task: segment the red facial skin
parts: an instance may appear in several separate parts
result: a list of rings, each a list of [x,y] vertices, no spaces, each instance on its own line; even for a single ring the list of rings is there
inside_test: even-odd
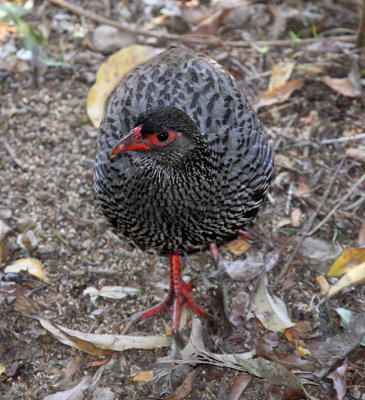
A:
[[[141,131],[142,126],[140,125],[135,128],[131,130],[129,134],[119,141],[112,151],[110,156],[113,157],[120,153],[133,150],[153,150],[157,148],[165,146],[175,140],[182,135],[182,133],[170,130],[166,130],[162,132],[156,132],[152,134],[146,136],[142,136]],[[163,141],[159,141],[158,137],[162,133],[168,133],[168,138]]]

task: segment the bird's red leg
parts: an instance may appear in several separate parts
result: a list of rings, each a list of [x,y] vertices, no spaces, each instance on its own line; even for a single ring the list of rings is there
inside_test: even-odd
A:
[[[247,234],[249,233],[243,230],[238,230],[237,232],[237,236],[241,237],[242,239],[249,240],[250,238],[249,234]]]
[[[192,311],[200,314],[206,317],[206,312],[200,307],[195,304],[189,293],[192,287],[184,282],[180,274],[180,265],[178,252],[174,251],[170,253],[170,289],[167,298],[153,307],[146,310],[139,316],[140,320],[165,312],[172,307],[172,327],[174,332],[177,332],[179,327],[181,314],[183,307],[188,306]]]
[[[212,257],[214,263],[217,268],[219,268],[220,255],[219,254],[218,248],[216,243],[210,243],[209,246],[209,250]]]

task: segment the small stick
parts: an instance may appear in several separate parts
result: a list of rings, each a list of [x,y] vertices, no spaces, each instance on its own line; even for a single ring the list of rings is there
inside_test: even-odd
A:
[[[49,0],[49,2],[66,9],[77,15],[82,16],[100,24],[105,24],[116,28],[123,31],[147,37],[153,37],[162,40],[167,40],[191,43],[229,46],[231,47],[258,48],[264,46],[280,47],[281,46],[289,46],[293,44],[293,39],[283,40],[259,41],[222,41],[217,37],[213,35],[203,34],[186,34],[182,35],[153,31],[145,31],[104,17],[76,6],[64,0]],[[355,40],[355,35],[336,36],[335,38],[339,41],[351,42],[352,44]],[[296,42],[296,45],[308,44],[317,42],[319,38],[305,38]]]
[[[308,233],[309,236],[316,232],[336,211],[344,201],[348,199],[348,198],[361,184],[365,179],[365,173],[364,173],[359,180],[352,185],[348,191],[332,209],[324,219],[314,228]]]
[[[322,141],[318,143],[321,145],[336,143],[341,142],[345,142],[353,140],[360,140],[365,138],[365,132],[364,132],[352,136],[329,139],[322,140]]]
[[[344,156],[338,165],[337,165],[327,188],[323,195],[319,204],[314,212],[311,216],[306,224],[303,228],[301,233],[296,236],[302,238],[296,245],[289,259],[286,263],[277,277],[275,281],[275,286],[281,282],[295,257],[302,245],[305,236],[311,236],[307,233],[311,228],[315,219],[319,213],[328,197],[332,189],[332,187],[346,159]]]

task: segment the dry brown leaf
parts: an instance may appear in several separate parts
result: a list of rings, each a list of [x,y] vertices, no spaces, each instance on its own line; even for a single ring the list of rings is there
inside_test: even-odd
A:
[[[298,349],[298,343],[293,339],[291,343],[283,339],[282,335],[278,335],[275,333],[269,333],[257,339],[256,352],[257,356],[263,357],[283,366],[289,370],[295,370],[310,371],[313,367],[313,362],[302,358],[298,352],[294,351],[294,346]]]
[[[272,73],[269,84],[269,89],[273,89],[277,87],[281,86],[287,83],[288,79],[289,79],[294,68],[295,64],[294,62],[281,62],[279,63],[274,65],[272,69]]]
[[[358,96],[356,93],[355,89],[350,80],[348,77],[342,78],[332,78],[328,76],[326,76],[322,78],[322,82],[332,89],[333,90],[342,95],[348,97],[353,98]]]
[[[89,388],[92,381],[92,376],[88,374],[88,375],[84,376],[80,382],[75,386],[72,388],[68,390],[55,393],[56,394],[49,395],[43,398],[43,400],[82,400],[84,397],[84,392]]]
[[[346,154],[351,158],[362,163],[365,163],[365,147],[360,147],[356,148],[350,148],[346,149]]]
[[[282,227],[287,226],[292,224],[292,222],[291,218],[285,217],[281,219],[275,224],[275,228],[278,229]]]
[[[310,196],[311,195],[311,191],[310,187],[303,182],[298,182],[297,188],[296,189],[293,194],[296,197],[301,198],[305,198]]]
[[[194,27],[189,33],[200,34],[205,34],[216,35],[220,27],[223,25],[224,21],[231,11],[232,10],[226,8],[221,10],[217,11]]]
[[[169,16],[168,14],[163,14],[152,18],[152,19],[148,24],[142,27],[142,31],[147,31],[152,29],[157,26],[162,25],[164,22]]]
[[[53,385],[56,388],[61,388],[71,382],[75,374],[79,368],[81,364],[81,357],[82,356],[79,355],[72,357],[68,363],[62,376],[60,381]]]
[[[198,366],[187,375],[183,383],[177,388],[175,392],[163,398],[165,400],[182,400],[186,398],[190,393],[194,382],[198,374],[202,371],[203,367],[204,366]]]
[[[36,277],[46,283],[50,282],[49,281],[45,274],[41,264],[39,261],[33,258],[22,258],[17,260],[12,264],[6,267],[4,270],[5,273],[19,273],[25,271],[31,275]]]
[[[302,219],[302,213],[300,209],[298,208],[294,208],[291,213],[291,222],[294,227],[299,227],[301,223]]]
[[[290,320],[285,303],[280,299],[269,292],[267,277],[265,273],[260,280],[254,300],[255,305],[256,307],[254,311],[255,315],[265,327],[267,329],[274,332],[281,331],[281,332],[288,328],[295,326],[295,324]]]
[[[345,358],[345,360],[343,363],[327,376],[327,377],[333,381],[333,385],[337,395],[337,400],[342,400],[344,397],[347,389],[346,380],[346,374],[348,366],[348,362]]]
[[[39,321],[43,327],[53,334],[59,341],[65,344],[76,348],[89,354],[96,355],[102,355],[107,354],[111,351],[122,351],[133,348],[138,349],[150,349],[170,346],[170,341],[167,337],[159,336],[133,336],[125,335],[95,334],[85,333],[63,327],[57,324],[52,323],[46,319],[40,318]]]
[[[252,376],[244,373],[238,376],[235,380],[230,390],[228,395],[227,400],[237,400],[241,399],[241,396],[244,391],[252,380]]]
[[[24,314],[38,314],[39,310],[38,303],[30,297],[19,294],[18,294],[14,302],[13,306],[15,311],[20,312]]]
[[[90,89],[87,99],[87,113],[94,127],[98,128],[101,122],[104,112],[105,103],[109,96],[114,90],[128,72],[139,64],[156,55],[163,50],[149,46],[133,45],[122,49],[112,55],[100,66],[96,75],[96,82]]]
[[[132,296],[140,294],[140,289],[131,287],[123,286],[104,286],[99,289],[92,287],[87,288],[83,291],[83,295],[89,295],[92,303],[94,303],[99,296],[101,297],[115,299],[122,299],[128,296]]]
[[[246,252],[250,247],[250,244],[244,240],[242,239],[236,239],[228,243],[227,247],[235,256],[239,256]]]
[[[329,283],[323,275],[321,275],[316,277],[316,281],[320,286],[321,288],[320,292],[323,296],[324,295],[329,292],[330,287]]]
[[[153,377],[153,370],[140,370],[142,371],[137,371],[132,373],[130,376],[132,381],[135,382],[148,382],[152,381]]]
[[[259,254],[253,254],[247,253],[247,257],[243,260],[241,259],[235,260],[231,262],[228,261],[224,263],[225,272],[229,275],[231,279],[247,282],[255,278],[258,274],[262,268],[263,264],[262,256]]]
[[[304,121],[305,125],[312,125],[318,121],[318,111],[316,110],[312,110],[307,116]]]
[[[257,100],[253,106],[256,111],[265,106],[281,103],[289,99],[293,92],[300,89],[303,85],[305,81],[302,79],[299,79],[290,81],[283,85],[268,90],[264,92],[259,95]]]
[[[275,154],[274,157],[275,165],[278,166],[289,169],[293,169],[295,165],[295,163],[290,159],[286,156],[282,154]]]

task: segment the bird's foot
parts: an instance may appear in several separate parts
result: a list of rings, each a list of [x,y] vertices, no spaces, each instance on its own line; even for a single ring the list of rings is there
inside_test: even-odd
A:
[[[186,307],[190,308],[193,312],[197,313],[203,316],[206,316],[206,312],[202,308],[196,304],[188,292],[192,289],[192,284],[187,284],[180,278],[170,291],[166,299],[165,299],[156,305],[146,310],[139,315],[139,320],[143,320],[152,316],[163,313],[169,310],[173,311],[172,312],[172,328],[175,334],[177,333],[179,328],[181,315],[183,308]]]
[[[188,292],[194,287],[190,284],[186,284],[180,276],[180,266],[178,252],[171,252],[170,255],[171,270],[170,283],[170,289],[167,298],[156,305],[142,312],[136,314],[131,317],[123,331],[123,334],[138,322],[145,319],[165,312],[171,310],[172,312],[172,328],[175,335],[177,337],[179,328],[181,315],[183,308],[186,307],[190,308],[194,312],[204,316],[208,315],[201,307],[196,304]]]

